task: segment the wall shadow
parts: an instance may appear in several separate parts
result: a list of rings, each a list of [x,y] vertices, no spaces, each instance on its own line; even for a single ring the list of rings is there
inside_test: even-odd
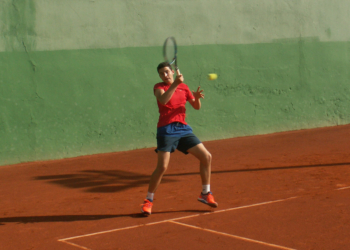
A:
[[[81,188],[86,192],[97,193],[112,193],[124,191],[134,187],[147,186],[149,183],[150,176],[126,171],[118,170],[98,171],[100,170],[85,170],[75,174],[38,176],[33,178],[36,180],[47,181],[50,183],[72,189]],[[279,170],[298,169],[309,168],[332,167],[350,165],[350,163],[331,163],[327,164],[304,165],[294,166],[283,166],[279,167],[257,168],[236,169],[228,170],[222,170],[212,171],[212,174],[234,173],[245,172],[272,171]],[[179,181],[171,178],[172,177],[194,175],[198,175],[200,172],[188,172],[186,173],[165,174],[162,180],[162,184]]]
[[[214,174],[230,173],[241,172],[246,172],[265,171],[282,170],[295,169],[312,168],[329,167],[333,167],[350,165],[350,163],[331,163],[329,164],[320,164],[310,165],[290,166],[275,167],[261,168],[255,168],[243,169],[223,170],[212,171],[211,173]],[[163,176],[181,176],[198,174],[198,172],[189,172],[189,173],[170,174],[166,174]]]

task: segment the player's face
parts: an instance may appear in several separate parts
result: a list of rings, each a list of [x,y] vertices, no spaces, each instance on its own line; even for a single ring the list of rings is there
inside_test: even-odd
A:
[[[168,67],[164,67],[164,68],[159,69],[159,75],[160,77],[163,81],[164,82],[168,84],[172,84],[174,80],[173,75],[174,77],[174,71],[172,70]]]

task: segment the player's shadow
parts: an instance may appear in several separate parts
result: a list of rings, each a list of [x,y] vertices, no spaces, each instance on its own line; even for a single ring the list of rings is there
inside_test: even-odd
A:
[[[140,213],[132,213],[130,214],[115,214],[107,215],[109,214],[103,215],[63,215],[41,216],[32,216],[10,217],[0,218],[0,225],[4,225],[7,223],[20,223],[24,224],[31,223],[56,222],[65,222],[88,221],[93,221],[106,219],[121,218],[125,217],[138,218],[145,218],[147,217]],[[211,210],[174,210],[170,211],[153,212],[152,215],[162,214],[179,213],[199,213],[201,214],[211,212]]]
[[[62,186],[69,188],[83,188],[87,192],[109,193],[120,192],[128,189],[146,185],[148,185],[150,177],[149,175],[144,175],[126,171],[118,170],[101,171],[95,170],[87,170],[77,173],[79,174],[58,175],[54,175],[40,176],[34,177],[35,180],[40,180],[47,181],[50,183]],[[177,181],[168,177],[164,177],[161,181],[164,183],[174,182]]]

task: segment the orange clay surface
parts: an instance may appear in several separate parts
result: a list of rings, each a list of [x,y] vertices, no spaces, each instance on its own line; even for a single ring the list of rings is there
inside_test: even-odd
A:
[[[198,162],[193,156],[175,152],[172,156],[169,168],[155,196],[153,214],[147,218],[140,215],[140,205],[146,195],[149,178],[156,164],[156,155],[153,148],[81,157],[69,159],[28,163],[0,167],[0,249],[63,249],[67,250],[82,249],[100,250],[115,249],[305,249],[350,249],[350,125],[288,132],[207,142],[203,143],[213,155],[211,188],[219,206],[216,210],[196,201],[201,189]]]

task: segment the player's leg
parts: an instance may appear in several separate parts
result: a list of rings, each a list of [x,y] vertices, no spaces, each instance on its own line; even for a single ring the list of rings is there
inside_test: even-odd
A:
[[[170,152],[158,151],[158,161],[156,169],[154,171],[151,176],[148,191],[147,196],[143,203],[141,208],[141,212],[146,215],[150,215],[151,213],[152,208],[153,204],[153,200],[154,194],[158,187],[164,174],[167,170],[170,159]]]
[[[157,136],[157,147],[156,151],[158,155],[158,161],[157,166],[153,173],[152,173],[149,185],[147,196],[142,205],[141,212],[147,215],[150,215],[152,210],[154,194],[158,187],[164,174],[167,170],[170,159],[171,152],[174,152],[178,145],[181,138],[180,137]]]
[[[160,183],[162,178],[168,167],[170,159],[170,152],[158,151],[158,159],[157,166],[153,173],[152,173],[149,185],[148,192],[151,193],[155,193]]]
[[[202,183],[202,185],[210,185],[211,170],[211,166],[212,156],[208,150],[206,149],[202,143],[201,143],[187,150],[190,154],[194,155],[200,162],[200,172]]]
[[[218,204],[215,200],[210,190],[211,165],[212,160],[212,156],[202,143],[200,143],[193,147],[192,147],[186,151],[193,155],[200,161],[200,174],[202,182],[202,191],[198,199],[198,201],[199,201],[212,207],[216,207],[219,205]]]
[[[168,166],[170,159],[170,152],[158,151],[158,161],[157,166],[153,173],[152,174],[150,179],[148,191],[147,196],[143,203],[141,208],[141,212],[146,215],[150,215],[151,213],[152,208],[153,204],[153,200],[154,194],[160,183],[162,178],[168,167]]]

